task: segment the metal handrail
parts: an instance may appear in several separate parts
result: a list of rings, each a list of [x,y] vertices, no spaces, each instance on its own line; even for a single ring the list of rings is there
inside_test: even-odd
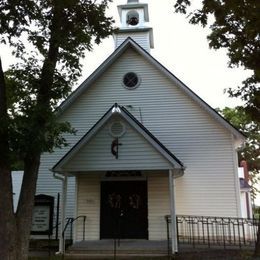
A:
[[[79,216],[75,218],[70,217],[66,219],[68,220],[67,221],[64,228],[62,232],[62,238],[64,242],[64,237],[66,230],[69,225],[71,225],[71,231],[72,229],[72,224],[77,220],[80,218],[83,218],[83,240],[85,240],[85,230],[86,216],[82,215]]]

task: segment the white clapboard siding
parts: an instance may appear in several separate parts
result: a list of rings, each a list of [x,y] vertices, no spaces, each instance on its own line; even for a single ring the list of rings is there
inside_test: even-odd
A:
[[[169,189],[169,183],[168,174],[166,173],[162,174],[154,173],[148,175],[148,220],[149,240],[166,240],[167,236],[165,216],[170,214]]]
[[[124,119],[120,119],[125,126],[125,134],[119,138],[120,144],[118,150],[118,160],[111,152],[111,144],[115,138],[110,134],[109,127],[114,120],[113,118],[107,122],[100,131],[71,158],[63,168],[64,171],[96,171],[119,170],[144,170],[167,169],[172,168],[171,164],[147,141],[144,137],[129,125]]]
[[[86,216],[85,239],[88,240],[98,240],[100,236],[99,234],[100,232],[99,226],[100,220],[100,175],[96,173],[93,174],[89,173],[84,175],[78,175],[77,180],[78,185],[77,190],[77,216]],[[82,219],[79,219],[76,224],[76,236],[75,241],[79,241],[83,239],[83,224]]]
[[[185,164],[186,168],[184,176],[176,180],[177,214],[233,216],[240,216],[239,196],[237,187],[236,164],[231,133],[221,125],[163,74],[134,50],[128,49],[106,72],[61,115],[60,120],[69,121],[77,131],[76,135],[66,136],[71,146],[58,150],[51,154],[46,154],[42,158],[37,192],[46,193],[50,190],[57,193],[60,189],[60,182],[53,179],[49,171],[62,157],[104,114],[115,102],[124,106],[139,120],[176,156]],[[137,72],[141,79],[141,85],[134,90],[128,90],[122,86],[122,77],[129,71]],[[73,209],[73,191],[68,199],[68,204],[71,210]]]
[[[136,32],[131,34],[131,38],[136,42],[143,48],[147,51],[149,52],[150,50],[150,31],[146,31],[148,32]],[[129,33],[123,33],[121,32],[120,34],[116,34],[114,35],[115,41],[115,46],[116,48],[120,46],[129,36]]]

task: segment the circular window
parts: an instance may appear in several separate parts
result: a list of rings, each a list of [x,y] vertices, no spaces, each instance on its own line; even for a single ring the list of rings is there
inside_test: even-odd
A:
[[[130,11],[129,13],[128,11],[127,18],[127,23],[132,26],[134,26],[138,24],[139,22],[139,16],[137,12],[135,11]]]
[[[135,73],[131,72],[130,72],[126,74],[125,75],[123,79],[123,83],[127,88],[132,89],[136,88],[137,87],[139,83],[139,79],[137,75]]]
[[[109,130],[110,130],[110,134],[114,137],[121,137],[125,132],[125,125],[120,121],[115,121],[111,123]]]

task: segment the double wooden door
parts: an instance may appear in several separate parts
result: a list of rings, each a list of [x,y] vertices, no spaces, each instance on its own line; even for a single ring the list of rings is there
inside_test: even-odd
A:
[[[148,239],[148,224],[147,201],[147,181],[105,181],[101,183],[101,204],[100,227],[100,238],[103,239],[112,238],[135,239]]]

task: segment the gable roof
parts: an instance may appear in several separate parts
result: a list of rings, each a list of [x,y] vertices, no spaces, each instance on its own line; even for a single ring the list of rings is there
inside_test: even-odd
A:
[[[180,171],[181,176],[185,168],[182,162],[161,143],[156,137],[135,118],[127,109],[122,106],[119,106],[116,102],[93,126],[74,146],[70,149],[52,169],[53,172],[62,172],[62,168],[65,164],[69,162],[72,157],[86,144],[90,141],[95,134],[102,128],[109,119],[116,115],[121,117],[127,121],[137,132],[143,136],[145,140],[159,152],[172,166],[172,168],[181,170]]]
[[[131,38],[129,36],[100,66],[99,66],[99,67],[63,102],[59,108],[59,113],[61,113],[65,110],[84,92],[114,63],[128,48],[132,48],[150,63],[152,64],[168,78],[178,87],[184,92],[202,108],[213,118],[228,130],[240,141],[244,141],[245,136],[229,122],[225,119],[195,93],[173,74],[158,61],[139,45]]]

